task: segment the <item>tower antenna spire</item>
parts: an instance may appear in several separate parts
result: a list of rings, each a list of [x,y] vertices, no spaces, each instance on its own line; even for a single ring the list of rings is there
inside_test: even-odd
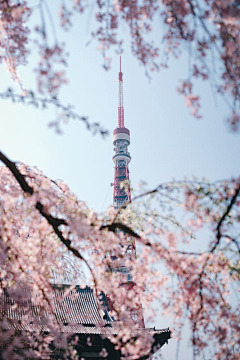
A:
[[[118,113],[118,128],[124,128],[124,115],[123,98],[123,74],[121,70],[121,55],[120,58],[120,69],[118,78],[119,82],[119,96]]]

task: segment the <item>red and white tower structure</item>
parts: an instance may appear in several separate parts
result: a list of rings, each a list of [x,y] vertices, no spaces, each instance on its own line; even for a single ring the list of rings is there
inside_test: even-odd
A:
[[[129,175],[129,165],[131,158],[128,148],[130,144],[130,131],[125,127],[124,120],[123,92],[123,74],[121,70],[121,55],[120,57],[120,69],[118,77],[119,85],[118,113],[118,126],[113,132],[113,142],[115,155],[113,156],[113,160],[115,167],[114,180],[113,187],[114,185],[113,198],[113,205],[116,210],[120,208],[125,204],[131,202],[130,182]],[[125,244],[126,248],[126,252],[131,256],[136,256],[135,247],[135,242],[133,238],[129,236],[127,245]],[[127,276],[130,278],[130,275]]]
[[[115,167],[114,179],[113,204],[115,209],[117,210],[125,206],[123,205],[131,202],[130,182],[129,175],[129,165],[131,158],[128,148],[130,144],[130,131],[125,127],[124,120],[123,91],[123,74],[121,70],[121,56],[120,59],[120,69],[118,77],[119,85],[118,115],[118,126],[113,132],[113,137],[114,153],[113,160]],[[130,268],[126,266],[125,261],[127,259],[131,259],[136,256],[135,239],[131,236],[125,236],[126,243],[121,243],[125,256],[119,259],[112,254],[112,259],[116,261],[116,265],[113,267],[115,272],[120,272],[122,275],[122,285],[130,289],[135,288],[137,292],[136,284],[132,280]],[[132,319],[138,323],[139,327],[144,328],[144,322],[142,308],[141,304],[139,304],[134,311],[131,311]]]
[[[118,112],[118,126],[113,132],[113,142],[115,154],[113,157],[113,161],[115,165],[114,187],[113,198],[113,204],[115,209],[118,209],[126,203],[131,201],[130,186],[129,174],[129,170],[128,166],[131,160],[130,152],[129,154],[128,149],[129,144],[130,146],[130,131],[125,127],[124,122],[124,117],[123,94],[123,74],[121,70],[121,56],[120,59],[120,69],[118,78],[119,82],[119,89]],[[124,186],[121,186],[120,182],[124,182]]]

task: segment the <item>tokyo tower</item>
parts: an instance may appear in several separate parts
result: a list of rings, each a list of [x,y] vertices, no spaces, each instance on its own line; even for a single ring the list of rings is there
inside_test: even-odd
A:
[[[119,85],[118,114],[118,126],[113,132],[113,137],[114,153],[113,160],[115,167],[114,176],[113,205],[116,211],[125,205],[131,202],[131,195],[129,173],[129,165],[131,158],[128,148],[130,144],[130,131],[125,127],[124,120],[123,91],[123,74],[121,70],[121,56],[120,58],[120,69],[118,77]],[[122,285],[127,286],[127,289],[136,288],[136,284],[132,280],[130,268],[125,265],[125,260],[131,258],[136,257],[135,239],[131,236],[126,236],[125,234],[126,243],[121,243],[125,255],[123,256],[122,260],[118,259],[117,263],[118,265],[114,266],[114,271],[122,273]],[[144,327],[144,323],[141,303],[131,316],[138,324],[142,328]],[[112,260],[117,259],[113,253]]]

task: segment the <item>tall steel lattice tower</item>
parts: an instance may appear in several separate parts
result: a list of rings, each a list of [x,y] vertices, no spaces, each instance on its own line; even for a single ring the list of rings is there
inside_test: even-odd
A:
[[[118,112],[118,126],[113,132],[113,142],[115,154],[113,157],[113,161],[115,165],[114,187],[113,200],[114,209],[118,209],[126,203],[131,201],[130,186],[129,175],[129,171],[128,166],[131,160],[130,152],[129,154],[128,149],[129,144],[130,146],[130,132],[124,125],[124,117],[123,94],[123,74],[121,70],[121,56],[120,59],[120,70],[118,78],[119,80],[119,89]],[[124,181],[125,183],[122,188],[120,183]]]
[[[131,202],[130,180],[129,177],[129,168],[128,168],[131,158],[128,148],[130,144],[130,131],[125,127],[124,122],[123,90],[123,74],[121,70],[121,56],[120,59],[120,69],[118,77],[119,83],[118,115],[118,126],[113,132],[113,142],[115,155],[113,157],[113,161],[115,165],[114,183],[113,184],[114,188],[113,195],[113,207],[117,210],[123,206],[127,203]],[[129,237],[126,252],[132,256],[136,256],[135,249],[135,242],[133,238]]]
[[[119,83],[118,117],[118,126],[113,132],[113,137],[114,153],[113,160],[115,167],[114,179],[113,204],[115,209],[117,210],[125,206],[123,205],[131,202],[131,195],[129,173],[129,168],[128,168],[131,158],[128,148],[130,144],[130,131],[125,127],[124,122],[123,90],[123,74],[121,70],[121,56],[120,58],[120,69],[118,77]],[[136,257],[135,239],[131,236],[126,236],[126,243],[122,245],[125,256],[123,256],[122,260],[117,262],[118,266],[114,266],[114,271],[120,272],[122,275],[122,285],[127,286],[127,288],[137,288],[132,279],[129,268],[125,266],[125,259]],[[134,321],[138,323],[139,327],[144,328],[144,322],[142,308],[140,303],[131,315]],[[111,259],[115,259],[113,255]]]

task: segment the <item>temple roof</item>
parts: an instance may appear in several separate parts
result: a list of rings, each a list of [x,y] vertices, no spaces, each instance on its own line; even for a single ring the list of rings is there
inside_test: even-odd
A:
[[[108,306],[106,297],[102,292],[98,298],[93,289],[88,286],[83,287],[76,285],[73,289],[68,285],[53,285],[53,289],[50,297],[52,300],[52,311],[42,310],[38,304],[37,300],[38,294],[33,294],[26,290],[25,292],[26,296],[17,306],[11,295],[11,291],[3,291],[0,297],[0,318],[4,318],[4,325],[5,329],[25,330],[31,332],[46,331],[48,333],[49,329],[44,320],[51,319],[59,323],[60,331],[64,333],[74,334],[88,334],[111,335],[117,334],[120,329],[116,321],[111,317],[110,310]],[[168,329],[157,330],[152,328],[147,329],[139,329],[139,331],[145,330],[155,334],[170,333]]]
[[[70,285],[53,285],[53,289],[48,299],[50,298],[52,309],[48,311],[41,309],[38,303],[38,293],[33,294],[26,290],[22,289],[20,290],[27,296],[23,296],[24,299],[16,305],[13,295],[11,298],[11,289],[2,292],[0,296],[0,301],[1,317],[4,316],[4,318],[9,320],[9,326],[13,326],[10,323],[30,331],[38,328],[43,330],[43,319],[48,318],[60,323],[67,332],[71,327],[75,333],[76,327],[80,329],[83,325],[90,328],[96,325],[103,326],[111,321],[111,319],[108,314],[107,310],[103,310],[100,301],[96,296],[92,288],[76,286],[72,289],[70,289]]]

